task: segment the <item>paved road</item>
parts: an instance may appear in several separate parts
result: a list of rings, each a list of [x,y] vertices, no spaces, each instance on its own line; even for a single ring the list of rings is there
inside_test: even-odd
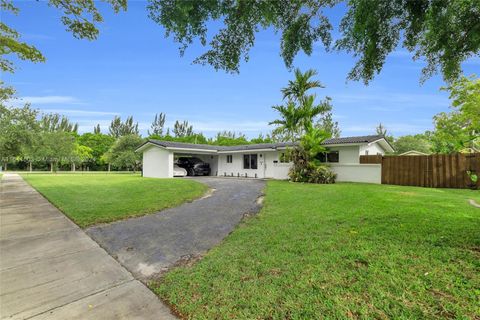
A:
[[[254,213],[260,210],[256,200],[261,194],[266,182],[259,180],[245,180],[233,178],[211,178],[203,177],[197,179],[215,189],[210,197],[205,198],[154,214],[90,228],[86,232],[112,255],[116,258],[139,279],[145,280],[160,273],[186,257],[200,255],[217,244],[234,229],[245,213]]]
[[[80,229],[17,175],[6,174],[0,182],[0,319],[167,319],[174,319],[168,308],[148,289],[100,247]]]

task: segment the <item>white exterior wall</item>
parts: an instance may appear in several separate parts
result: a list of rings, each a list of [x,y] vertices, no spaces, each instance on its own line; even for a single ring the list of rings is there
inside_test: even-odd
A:
[[[162,148],[152,146],[143,151],[143,177],[162,178],[173,178],[173,152]]]
[[[288,151],[284,150],[282,151],[274,151],[265,153],[265,177],[268,178],[283,180],[288,179],[288,174],[292,164],[290,163],[281,163],[279,157],[283,153]]]
[[[359,148],[358,144],[353,146],[345,146],[331,147],[327,147],[328,151],[338,151],[339,153],[339,162],[337,163],[344,164],[358,164],[359,162]]]
[[[236,176],[239,174],[244,177],[246,173],[248,177],[255,177],[255,174],[257,174],[257,178],[265,178],[265,152],[256,152],[252,151],[252,152],[239,153],[221,154],[218,155],[218,176],[225,176],[223,175],[232,176],[230,175]],[[257,169],[243,169],[243,154],[257,154]],[[227,155],[232,155],[232,163],[227,163]]]
[[[379,154],[383,155],[385,154],[385,150],[377,143],[373,143],[369,145],[368,144],[362,145],[360,147],[360,155],[366,155],[366,151],[368,151],[368,155],[375,155]]]
[[[211,176],[217,172],[218,176],[232,176],[243,176],[254,177],[256,173],[258,178],[288,179],[288,173],[292,163],[280,163],[279,157],[284,150],[279,151],[239,152],[233,152],[228,154],[210,155],[195,155],[211,164]],[[339,151],[339,163],[329,163],[332,169],[337,175],[337,181],[342,182],[354,182],[381,183],[381,164],[359,164],[359,156],[361,151],[369,150],[369,154],[376,154],[377,150],[384,152],[382,148],[375,143],[369,146],[365,145],[329,147],[330,151]],[[158,147],[149,147],[143,153],[143,174],[145,177],[166,178],[173,177],[173,170],[174,152]],[[258,169],[243,169],[243,154],[257,154]],[[227,163],[226,159],[228,155],[232,155],[232,163]]]
[[[381,164],[330,164],[332,171],[336,173],[337,177],[336,181],[343,182],[360,182],[381,184]]]

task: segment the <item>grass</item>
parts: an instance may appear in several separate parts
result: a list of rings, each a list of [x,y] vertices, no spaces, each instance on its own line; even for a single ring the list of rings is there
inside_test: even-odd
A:
[[[88,174],[22,174],[23,178],[81,227],[87,227],[95,224],[111,222],[117,220],[152,213],[167,208],[176,206],[182,203],[200,197],[207,189],[206,185],[187,179],[161,179],[143,178],[138,175],[114,174],[110,175]]]
[[[467,199],[480,200],[480,192],[468,190],[438,189],[362,184],[316,185],[269,181],[264,208],[258,216],[246,220],[220,245],[211,250],[205,257],[193,266],[184,266],[173,269],[162,278],[148,286],[183,317],[194,319],[357,319],[388,318],[403,319],[478,318],[480,311],[480,210],[469,205]]]

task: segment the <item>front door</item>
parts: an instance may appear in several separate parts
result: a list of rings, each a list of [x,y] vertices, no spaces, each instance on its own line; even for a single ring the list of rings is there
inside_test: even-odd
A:
[[[274,167],[275,153],[273,152],[267,152],[265,153],[264,154],[264,162],[263,166],[264,170],[264,177],[267,178],[274,178]]]

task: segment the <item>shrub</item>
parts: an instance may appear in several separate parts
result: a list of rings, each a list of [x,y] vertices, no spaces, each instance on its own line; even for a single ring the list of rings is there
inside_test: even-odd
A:
[[[305,149],[299,146],[294,149],[290,151],[290,155],[293,161],[293,165],[289,172],[290,181],[297,182],[317,183],[324,184],[328,184],[335,183],[336,176],[335,172],[334,174],[329,167],[314,160],[313,161],[309,160],[308,154]]]

